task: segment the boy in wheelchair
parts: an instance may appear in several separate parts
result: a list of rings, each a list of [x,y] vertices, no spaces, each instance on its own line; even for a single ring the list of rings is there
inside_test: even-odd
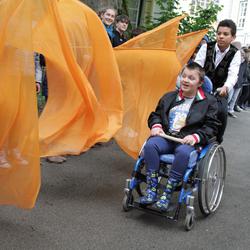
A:
[[[153,204],[158,209],[163,212],[167,211],[169,206],[173,191],[181,181],[188,165],[190,153],[198,146],[203,146],[207,144],[210,139],[216,136],[220,123],[217,117],[217,101],[215,97],[209,94],[203,92],[201,86],[203,82],[205,73],[203,69],[199,64],[192,62],[184,67],[181,74],[180,89],[172,92],[166,93],[160,100],[155,111],[151,113],[148,119],[148,125],[151,131],[151,135],[145,144],[143,154],[146,166],[147,184],[146,192],[144,196],[140,197],[140,204],[145,205]],[[175,156],[166,186],[165,190],[157,201],[157,194],[158,178],[161,154],[174,154]],[[182,143],[180,143],[163,138],[164,133],[178,138],[182,138]]]

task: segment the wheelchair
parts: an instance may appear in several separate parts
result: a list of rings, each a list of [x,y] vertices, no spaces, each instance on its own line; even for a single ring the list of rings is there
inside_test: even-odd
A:
[[[226,158],[224,148],[214,139],[208,145],[203,148],[198,148],[191,152],[189,162],[181,184],[174,192],[178,195],[175,198],[175,205],[171,204],[170,209],[166,212],[162,212],[153,206],[140,204],[139,198],[143,196],[146,188],[146,175],[145,164],[143,156],[143,148],[141,151],[134,167],[131,178],[126,180],[126,184],[124,190],[125,194],[122,202],[123,210],[127,212],[134,208],[154,214],[159,215],[171,220],[178,221],[180,211],[182,206],[186,204],[185,229],[188,231],[192,229],[195,219],[195,213],[194,204],[195,194],[198,194],[198,203],[201,213],[205,216],[212,214],[218,209],[222,198],[226,174]],[[168,177],[175,156],[172,154],[164,154],[160,156],[160,167],[158,181],[158,195],[160,196],[165,187],[166,180]]]

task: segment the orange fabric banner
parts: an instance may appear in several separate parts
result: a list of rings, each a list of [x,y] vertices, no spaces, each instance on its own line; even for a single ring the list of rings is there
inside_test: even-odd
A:
[[[179,61],[185,64],[189,60],[191,56],[194,52],[196,48],[199,44],[201,40],[208,31],[209,30],[201,30],[199,31],[193,32],[182,35],[177,37],[177,41],[176,50],[177,57]]]
[[[121,126],[123,111],[122,91],[118,67],[108,36],[99,18],[92,10],[76,0],[9,0],[0,2],[0,71],[2,80],[0,86],[1,103],[0,110],[1,121],[0,130],[0,176],[1,180],[0,197],[0,204],[9,204],[24,208],[33,208],[40,186],[39,149],[40,142],[40,155],[78,154],[85,151],[97,142],[109,140]],[[45,56],[47,69],[49,98],[44,110],[38,121],[34,74],[34,52],[39,52]],[[39,124],[39,138],[38,135],[38,122]]]
[[[36,105],[36,98],[34,78],[34,63],[32,43],[32,16],[31,18],[32,8],[31,1],[13,0],[7,1],[0,1],[0,73],[1,77],[0,88],[0,154],[0,181],[1,185],[0,192],[0,204],[15,205],[22,208],[33,208],[40,186],[39,146],[38,143],[38,117]]]
[[[34,50],[44,55],[46,59],[47,65],[49,92],[49,97],[45,109],[40,118],[39,123],[41,155],[46,156],[50,155],[71,154],[78,154],[88,149],[97,142],[104,142],[110,139],[121,126],[122,118],[122,92],[119,73],[111,45],[103,25],[96,14],[89,8],[78,1],[72,0],[62,0],[58,1],[42,1],[47,3],[40,15],[40,22],[36,25],[33,38],[34,46]]]
[[[115,51],[122,81],[124,100],[124,111],[123,126],[114,137],[124,151],[134,158],[137,157],[142,145],[148,137],[150,132],[147,125],[147,120],[149,115],[155,108],[160,97],[165,93],[175,88],[177,77],[182,67],[189,59],[202,38],[204,31],[188,34],[177,38],[177,34],[179,23],[184,16],[180,16],[175,18],[151,31],[142,34],[132,39],[115,49]]]
[[[136,157],[142,144],[149,134],[146,121],[149,113],[154,109],[156,103],[163,93],[174,88],[177,75],[201,38],[198,33],[189,40],[189,36],[176,38],[179,22],[184,17],[178,17],[154,29],[131,40],[119,47],[114,52],[102,23],[94,12],[88,7],[76,0],[9,0],[0,2],[0,71],[1,75],[0,92],[1,97],[0,114],[1,123],[0,128],[0,204],[15,205],[22,208],[30,208],[34,206],[40,185],[40,178],[39,155],[44,156],[66,154],[77,154],[87,150],[97,142],[108,140],[120,129],[116,135],[116,139],[121,147],[131,156]],[[43,54],[46,60],[48,83],[48,101],[43,112],[38,120],[34,73],[34,51]],[[122,129],[123,105],[125,110]]]

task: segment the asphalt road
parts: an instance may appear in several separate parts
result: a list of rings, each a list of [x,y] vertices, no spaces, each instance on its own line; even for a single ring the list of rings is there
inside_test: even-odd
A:
[[[197,217],[194,227],[191,232],[186,232],[183,227],[184,219],[183,214],[177,223],[169,221],[163,218],[135,210],[126,213],[122,211],[122,202],[125,179],[130,176],[134,161],[121,150],[114,141],[96,147],[78,157],[69,157],[66,163],[59,165],[42,162],[42,187],[35,208],[30,211],[21,210],[14,207],[0,207],[0,249],[120,249],[214,249],[233,250],[250,249],[250,152],[249,148],[250,138],[250,112],[240,113],[237,119],[230,118],[223,145],[227,155],[227,173],[226,184],[220,208],[215,214],[206,218],[202,217],[197,206]]]

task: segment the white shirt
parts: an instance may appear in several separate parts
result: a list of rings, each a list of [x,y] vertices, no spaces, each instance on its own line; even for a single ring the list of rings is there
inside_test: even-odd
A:
[[[239,69],[241,62],[241,55],[239,49],[235,54],[230,64],[228,71],[228,76],[225,83],[223,84],[228,88],[228,92],[232,89],[236,83],[238,79],[238,75]],[[197,54],[195,60],[195,62],[204,67],[204,66],[206,59],[207,48],[207,44],[203,44]],[[223,52],[222,53],[216,43],[215,47],[216,57],[214,63],[216,68],[229,50],[230,48],[230,46]]]

